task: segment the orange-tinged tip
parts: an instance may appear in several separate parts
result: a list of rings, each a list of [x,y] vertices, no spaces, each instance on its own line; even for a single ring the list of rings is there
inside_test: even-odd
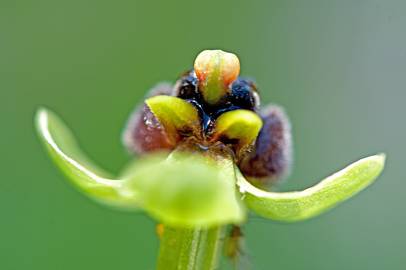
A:
[[[158,223],[160,224],[157,224],[156,228],[156,232],[159,238],[161,239],[164,233],[164,225],[162,223]]]
[[[238,57],[234,54],[219,50],[203,50],[196,58],[194,65],[194,69],[199,83],[199,87],[205,100],[210,104],[215,104],[226,94],[230,91],[230,84],[238,78],[240,70],[240,63]]]

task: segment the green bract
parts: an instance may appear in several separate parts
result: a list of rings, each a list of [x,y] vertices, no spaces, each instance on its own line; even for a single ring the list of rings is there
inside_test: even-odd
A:
[[[195,153],[175,151],[168,157],[157,155],[138,160],[135,165],[120,178],[115,179],[92,164],[79,148],[71,132],[55,114],[45,109],[40,109],[36,116],[36,127],[42,142],[57,165],[77,188],[98,202],[121,209],[143,209],[163,223],[181,227],[212,226],[232,223],[239,224],[245,220],[245,211],[243,203],[260,215],[272,219],[283,221],[295,221],[312,217],[347,199],[372,183],[381,172],[385,161],[384,155],[378,155],[363,159],[332,175],[313,187],[303,191],[282,193],[269,192],[258,189],[245,180],[230,158],[215,159]],[[170,103],[165,103],[162,96],[147,100],[147,104],[154,113],[161,114],[160,119],[166,118],[174,127],[195,121],[194,111],[181,101],[173,110],[174,99],[170,97]],[[183,110],[188,112],[189,116],[181,115],[177,118],[173,117]],[[159,104],[167,104],[158,111]]]
[[[150,160],[142,160],[134,170],[134,173],[128,183],[127,188],[136,192],[141,205],[152,215],[164,223],[173,225],[184,226],[208,226],[220,224],[235,223],[241,223],[245,217],[245,212],[238,202],[236,195],[236,191],[233,171],[229,171],[220,164],[216,164],[213,160],[204,158],[191,153],[173,153],[163,162],[154,162]]]

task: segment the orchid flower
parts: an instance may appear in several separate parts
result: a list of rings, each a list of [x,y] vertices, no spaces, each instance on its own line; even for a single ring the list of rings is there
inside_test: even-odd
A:
[[[261,109],[259,91],[253,81],[239,77],[240,63],[236,55],[219,50],[205,50],[198,55],[191,70],[183,74],[174,85],[165,83],[157,85],[130,117],[123,133],[123,141],[128,150],[137,155],[137,159],[118,176],[112,176],[96,166],[81,150],[70,130],[56,114],[45,108],[38,109],[35,122],[39,136],[52,159],[78,189],[95,201],[107,206],[128,211],[144,211],[160,223],[161,246],[156,269],[215,269],[225,227],[231,225],[238,226],[246,222],[249,210],[267,219],[289,222],[299,221],[314,217],[324,212],[351,197],[371,184],[380,174],[384,167],[385,155],[380,154],[364,158],[331,175],[313,186],[301,191],[285,192],[274,192],[269,190],[270,186],[289,174],[292,157],[291,131],[289,121],[283,109],[275,105],[268,105]]]

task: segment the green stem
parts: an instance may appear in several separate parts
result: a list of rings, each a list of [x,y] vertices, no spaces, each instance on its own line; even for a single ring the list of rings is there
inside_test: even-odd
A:
[[[173,228],[165,226],[161,241],[157,267],[157,270],[212,270],[217,268],[223,235],[223,227],[217,227],[209,229],[196,228],[192,229],[177,228]]]

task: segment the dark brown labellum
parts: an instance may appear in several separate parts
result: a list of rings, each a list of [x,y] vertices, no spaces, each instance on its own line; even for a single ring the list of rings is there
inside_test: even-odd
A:
[[[150,110],[145,104],[142,109],[138,111],[132,120],[132,124],[128,126],[128,130],[125,133],[124,138],[124,142],[127,147],[130,151],[135,153],[140,154],[147,152],[169,150],[173,149],[177,141],[170,138],[162,126]]]
[[[129,151],[138,154],[155,151],[172,150],[176,144],[176,139],[169,136],[154,115],[146,105],[137,108],[130,117],[123,135],[123,140],[124,144]],[[158,95],[169,95],[172,91],[172,86],[166,83],[162,83],[151,89],[147,96],[150,97]]]
[[[254,151],[246,156],[244,158],[239,165],[240,169],[245,176],[254,178],[262,184],[266,184],[284,177],[289,171],[292,158],[292,148],[290,126],[289,121],[283,110],[279,107],[274,105],[270,105],[265,109],[261,115],[263,122],[263,126],[258,136],[254,147]]]

